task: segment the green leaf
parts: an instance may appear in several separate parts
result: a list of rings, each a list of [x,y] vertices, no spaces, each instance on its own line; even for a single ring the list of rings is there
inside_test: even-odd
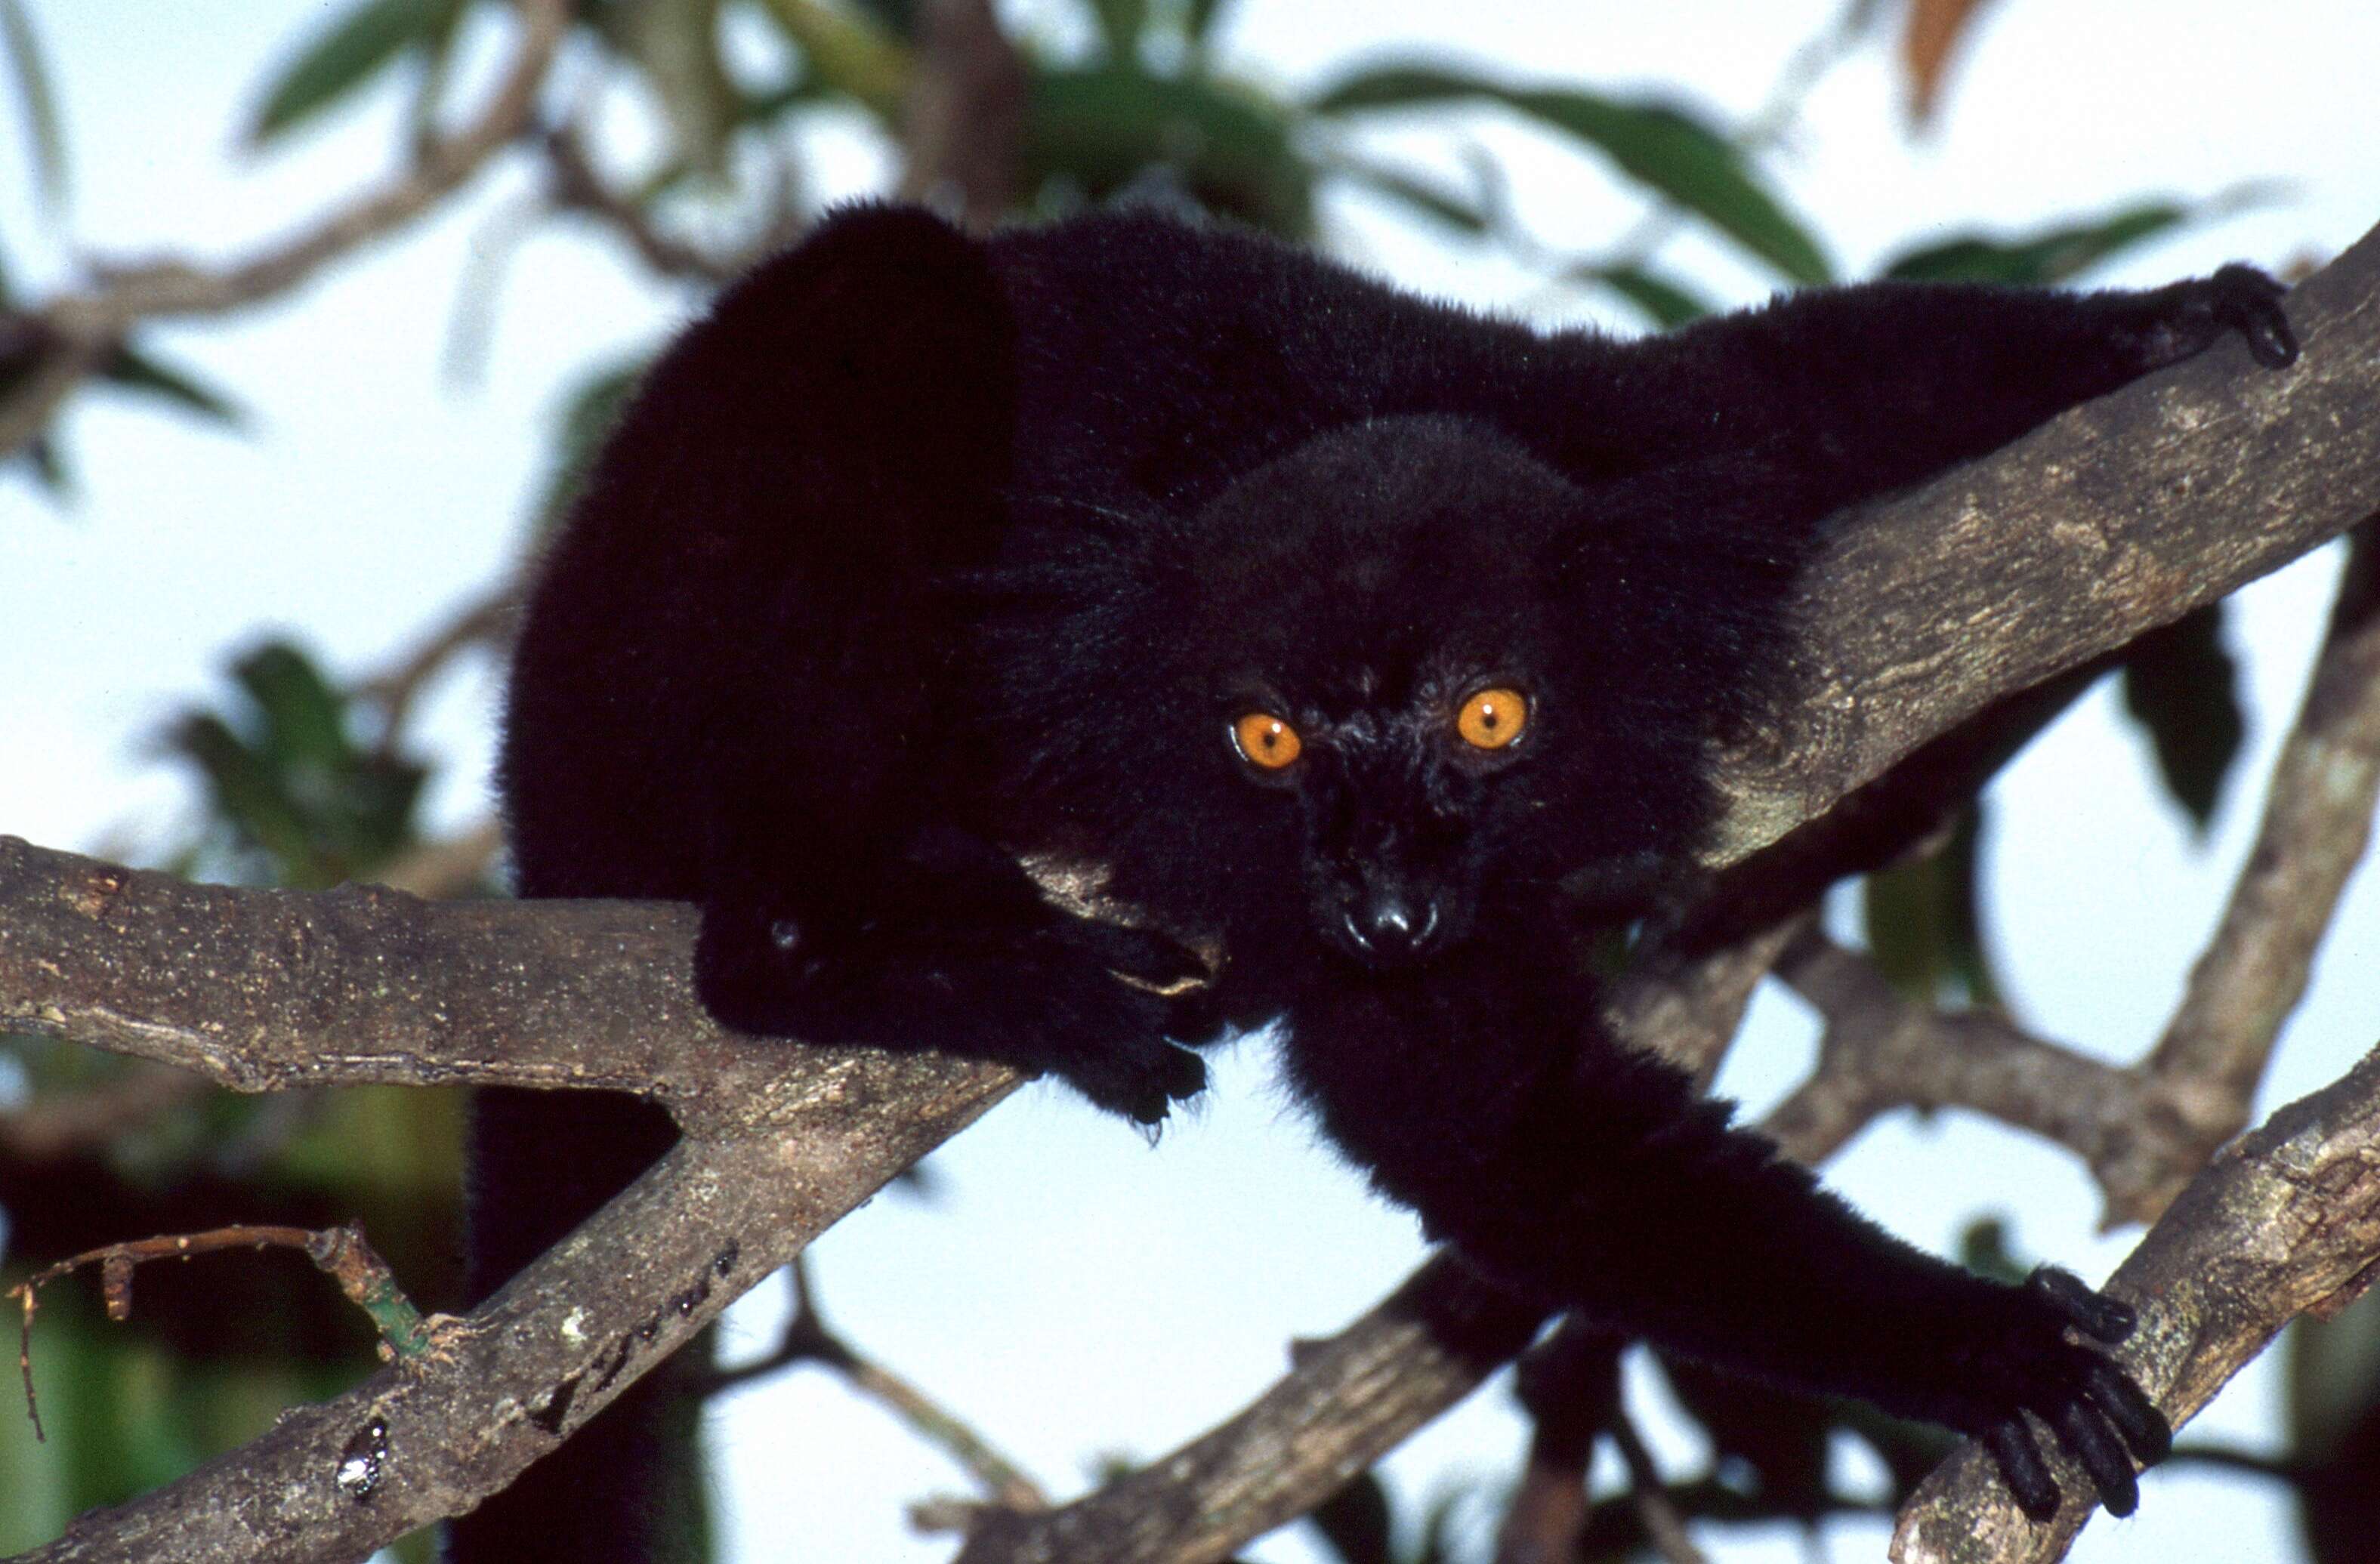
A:
[[[1090,0],[1107,59],[1114,65],[1129,67],[1138,63],[1140,41],[1148,26],[1149,10],[1148,0]]]
[[[1970,1272],[2010,1285],[2021,1283],[2031,1274],[2035,1263],[2018,1255],[2012,1246],[2007,1220],[1998,1215],[1976,1218],[1961,1234],[1959,1244],[1960,1263]]]
[[[1332,163],[1332,170],[1399,202],[1424,216],[1463,233],[1475,236],[1487,235],[1491,224],[1485,202],[1446,190],[1423,176],[1363,160],[1342,157]]]
[[[918,29],[919,0],[856,0],[857,7],[892,36],[914,42]]]
[[[1225,0],[1190,0],[1184,12],[1183,25],[1185,37],[1195,45],[1204,45],[1224,6]]]
[[[721,169],[730,131],[742,110],[720,50],[721,0],[642,0],[638,4],[613,12],[605,31],[618,52],[635,67],[662,105],[674,134],[678,159],[708,175]]]
[[[267,89],[244,138],[250,147],[262,147],[361,90],[410,47],[431,45],[451,23],[459,0],[363,0],[309,39]]]
[[[0,0],[0,44],[5,47],[26,123],[37,188],[43,204],[54,212],[64,204],[67,191],[67,160],[62,125],[44,54],[21,0]]]
[[[1590,265],[1574,268],[1564,274],[1569,281],[1597,284],[1616,293],[1643,313],[1650,323],[1659,330],[1670,330],[1709,314],[1713,306],[1672,279],[1641,266],[1609,266]]]
[[[350,761],[355,752],[347,729],[345,697],[335,691],[309,657],[289,643],[273,640],[239,659],[233,666],[234,677],[254,702],[263,721],[261,759],[278,770],[308,765],[330,771]]]
[[[275,641],[241,658],[231,671],[245,698],[228,718],[205,709],[191,709],[172,728],[167,745],[200,770],[221,823],[216,839],[228,842],[236,855],[220,872],[240,879],[317,889],[370,872],[415,841],[413,817],[427,771],[403,756],[358,746],[350,737],[347,697],[301,649]]]
[[[99,377],[120,388],[162,399],[219,424],[237,428],[247,421],[246,411],[235,399],[184,371],[128,346],[117,348],[99,372]]]
[[[2170,202],[2143,202],[2095,221],[2061,223],[2013,239],[1980,234],[1961,235],[1905,252],[1884,264],[1882,276],[1927,281],[1973,281],[2021,285],[2046,285],[2069,281],[2114,256],[2192,223],[2201,213],[2190,207]]]
[[[802,52],[808,78],[862,104],[888,125],[898,118],[912,69],[911,52],[871,16],[810,0],[759,0],[760,7]]]
[[[1501,103],[1597,150],[1630,178],[1695,215],[1791,282],[1814,284],[1832,280],[1832,268],[1810,234],[1756,178],[1740,151],[1724,136],[1677,104],[1649,98],[1625,99],[1572,89],[1520,89],[1487,78],[1430,66],[1395,66],[1358,73],[1320,92],[1309,105],[1318,114],[1335,115],[1381,109],[1428,107],[1474,99]]]
[[[1940,849],[1925,858],[1902,862],[1866,877],[1862,888],[1866,943],[1878,970],[1908,997],[1929,1005],[1951,995],[1981,1007],[1998,1004],[2000,990],[1983,938],[1979,903],[1979,859],[1985,808],[1979,801],[1967,806]]]
[[[1292,238],[1312,233],[1314,172],[1293,145],[1290,123],[1275,105],[1214,79],[1162,79],[1117,67],[1037,71],[1019,152],[1025,189],[1039,191],[1055,185],[1096,201],[1123,192],[1156,170],[1172,174],[1204,208]]]
[[[279,778],[220,718],[209,712],[193,711],[176,723],[168,736],[168,746],[196,766],[206,783],[214,810],[245,837],[284,865],[302,864],[311,858],[311,846],[304,817],[282,788]]]
[[[2196,834],[2204,835],[2244,742],[2245,723],[2238,696],[2238,667],[2223,641],[2224,604],[2216,601],[2137,639],[2127,652],[2121,670],[2124,709],[2150,737],[2160,779],[2170,795],[2188,813]]]
[[[588,373],[578,382],[563,407],[557,422],[552,469],[538,510],[536,526],[540,534],[558,525],[575,501],[605,436],[611,431],[650,359],[650,354],[639,354]]]

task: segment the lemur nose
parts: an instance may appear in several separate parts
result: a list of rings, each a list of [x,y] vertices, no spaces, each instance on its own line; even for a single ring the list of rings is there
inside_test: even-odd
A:
[[[1375,960],[1394,961],[1411,958],[1424,949],[1439,923],[1439,914],[1434,903],[1426,902],[1418,910],[1402,896],[1390,892],[1379,892],[1367,899],[1362,907],[1347,915],[1347,927],[1356,944]]]

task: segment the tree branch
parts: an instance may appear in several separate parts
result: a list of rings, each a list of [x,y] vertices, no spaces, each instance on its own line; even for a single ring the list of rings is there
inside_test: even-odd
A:
[[[890,1074],[821,1082],[778,1104],[773,1127],[728,1136],[686,1139],[653,1170],[442,1338],[438,1349],[329,1401],[287,1412],[267,1435],[128,1505],[81,1517],[57,1542],[22,1556],[25,1564],[102,1564],[130,1558],[236,1558],[279,1564],[360,1558],[423,1524],[467,1510],[577,1428],[653,1364],[916,1158],[973,1120],[1014,1084],[1005,1071],[917,1059],[888,1060]],[[371,1449],[377,1482],[366,1492],[338,1480],[343,1465]]]
[[[956,1564],[1201,1564],[1227,1558],[1239,1544],[1301,1515],[1469,1389],[1527,1342],[1544,1315],[1475,1277],[1462,1263],[1441,1254],[1341,1335],[1300,1354],[1294,1370],[1235,1417],[1173,1453],[1055,1511],[984,1510]]]
[[[2301,996],[2315,952],[2367,843],[2380,790],[2380,524],[2367,524],[2357,536],[2307,697],[2276,767],[2260,830],[2214,937],[2156,1049],[2143,1065],[2118,1068],[2031,1036],[1993,1012],[1946,1014],[1902,998],[1866,959],[1807,930],[1786,951],[1778,970],[1826,1018],[1817,1069],[1772,1113],[1766,1128],[1806,1161],[1828,1155],[1880,1113],[1904,1105],[1971,1107],[2067,1146],[2086,1160],[2106,1194],[2108,1221],[2153,1221],[2220,1145],[2242,1129],[2277,1031]]]
[[[1028,72],[988,0],[926,0],[922,47],[903,103],[902,132],[908,158],[897,193],[905,199],[941,201],[972,231],[987,231],[1007,214],[1016,199],[1018,148],[1029,84]]]
[[[190,887],[0,840],[0,1022],[186,1065],[243,1090],[351,1081],[474,1081],[638,1090],[669,1107],[692,1138],[471,1319],[444,1360],[385,1374],[145,1500],[87,1522],[36,1559],[213,1556],[269,1558],[356,1555],[494,1489],[685,1335],[892,1174],[1014,1086],[1013,1072],[935,1056],[740,1043],[711,1027],[690,993],[691,909],[607,903],[426,906],[385,890],[301,895]],[[1993,698],[2118,645],[2380,511],[2380,238],[2368,237],[2292,296],[2305,356],[2291,374],[2263,375],[2223,350],[2069,415],[2034,437],[1850,524],[1803,589],[1805,704],[1779,706],[1721,761],[1731,805],[1708,849],[1714,864],[1743,856]],[[1474,1385],[1496,1361],[1480,1338],[1528,1333],[1440,1259],[1217,1432],[1120,1485],[1039,1518],[1000,1515],[969,1542],[966,1558],[1211,1559],[1310,1505]],[[2184,1195],[2150,1244],[2236,1243],[2247,1208]],[[2313,1216],[2274,1201],[2265,1312],[2283,1306],[2289,1250],[2332,1241]],[[332,1481],[350,1445],[384,1439],[382,1485],[358,1497]],[[2155,1312],[2177,1340],[2216,1321],[2192,1304]],[[1707,984],[1715,1005],[1749,985]]]
[[[512,62],[480,115],[459,131],[419,144],[409,168],[244,262],[212,271],[180,261],[164,261],[110,272],[96,290],[56,297],[27,321],[38,355],[35,368],[0,406],[0,459],[14,454],[41,435],[66,397],[106,359],[131,328],[147,319],[218,313],[289,290],[329,262],[425,213],[528,127],[544,78],[570,20],[569,0],[515,0],[522,26]]]
[[[733,280],[758,257],[749,253],[711,253],[662,232],[643,207],[612,188],[591,159],[577,127],[562,126],[549,132],[543,143],[550,174],[550,199],[555,209],[585,214],[609,228],[625,240],[650,270],[661,276],[697,278],[715,285]]]
[[[1879,1113],[1899,1107],[1969,1106],[2091,1157],[2142,1114],[2143,1093],[2138,1075],[2029,1035],[1992,1012],[1945,1013],[1904,999],[1865,956],[1836,945],[1814,927],[1802,932],[1778,963],[1778,973],[1826,1017],[1817,1068],[1768,1117],[1762,1128],[1798,1159],[1813,1163],[1829,1156]]]
[[[2287,305],[2305,352],[2289,372],[2259,372],[2236,341],[2061,416],[2016,443],[1908,494],[1847,515],[1793,596],[1801,642],[1794,687],[1714,758],[1726,809],[1704,847],[1713,867],[1736,862],[1810,818],[1923,744],[2002,697],[2110,650],[2287,563],[2379,511],[2380,507],[2380,237],[2377,228],[2292,292]]]
[[[385,888],[355,885],[326,892],[266,891],[193,884],[0,837],[0,1024],[180,1066],[237,1091],[362,1084],[581,1086],[641,1093],[699,1122],[706,1109],[738,1115],[737,1095],[783,1076],[778,1066],[793,1057],[806,1079],[861,1068],[881,1054],[742,1046],[709,1021],[691,991],[692,907],[670,903],[473,902],[432,903]]]
[[[2349,879],[2369,844],[2375,806],[2380,804],[2380,517],[2356,533],[2323,649],[2299,714],[2277,762],[2258,834],[2210,943],[2192,972],[2182,1002],[2143,1068],[2153,1095],[2139,1134],[2092,1158],[2095,1172],[2108,1194],[2108,1220],[2153,1220],[2216,1146],[2243,1128],[2277,1034],[2304,992],[2313,959]]]
[[[2193,1180],[2110,1280],[2109,1289],[2139,1305],[2142,1323],[2122,1353],[2124,1364],[2178,1427],[2195,1412],[2293,1316],[2352,1294],[2380,1259],[2380,1052],[2374,1052],[2340,1081],[2281,1109]],[[1926,1479],[1902,1511],[1891,1548],[1896,1564],[2010,1564],[2058,1559],[2095,1508],[2092,1485],[2053,1440],[2052,1461],[2069,1500],[2052,1523],[2035,1527],[2016,1509],[1987,1455],[1971,1442]]]

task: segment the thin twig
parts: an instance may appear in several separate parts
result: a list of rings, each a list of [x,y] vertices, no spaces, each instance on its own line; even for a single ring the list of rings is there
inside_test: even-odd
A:
[[[1904,999],[1866,956],[1836,944],[1814,926],[1800,931],[1777,964],[1777,973],[1819,1012],[1825,1022],[1816,1068],[1767,1119],[1761,1127],[1798,1159],[1814,1162],[1830,1154],[1876,1116],[1896,1107],[1970,1107],[2061,1144],[2095,1162],[2118,1135],[2169,1135],[2172,1127],[2143,1121],[2146,1090],[2142,1076],[2034,1036],[1988,1011],[1949,1013]]]
[[[542,145],[550,175],[549,199],[554,208],[592,217],[624,239],[651,271],[663,276],[725,282],[749,263],[748,255],[716,255],[660,231],[643,205],[613,189],[594,164],[576,127],[563,124],[547,132]]]
[[[420,143],[407,169],[247,261],[215,270],[174,259],[106,271],[94,290],[60,296],[30,315],[30,328],[43,344],[38,365],[0,407],[0,458],[15,453],[41,435],[63,400],[112,354],[128,331],[143,320],[219,313],[288,291],[332,261],[420,216],[467,180],[530,124],[541,83],[570,20],[569,0],[515,0],[522,21],[514,58],[480,116],[455,134]]]
[[[2380,788],[2380,516],[2354,532],[2329,626],[2302,704],[2276,763],[2260,827],[2215,932],[2191,974],[2184,998],[2145,1065],[2153,1114],[2174,1121],[2168,1133],[2113,1146],[2093,1168],[2107,1194],[2108,1220],[2152,1220],[2216,1147],[2244,1128],[2278,1032],[2303,995],[2313,962],[2350,879],[2368,846]],[[2179,1141],[2179,1155],[2160,1156]]]
[[[1047,1509],[1050,1501],[1042,1489],[970,1425],[899,1376],[861,1355],[827,1328],[817,1307],[805,1257],[797,1257],[790,1266],[795,1302],[775,1348],[759,1359],[713,1373],[697,1390],[706,1396],[804,1363],[812,1363],[838,1374],[855,1389],[885,1406],[922,1438],[943,1451],[972,1475],[994,1504],[1010,1510]]]
[[[516,625],[525,590],[519,572],[515,572],[495,587],[472,599],[441,623],[396,663],[354,686],[354,696],[382,708],[381,749],[391,750],[399,743],[419,690],[458,655],[480,647],[498,647],[507,642]]]
[[[1670,1564],[1708,1564],[1701,1551],[1693,1544],[1677,1507],[1670,1501],[1660,1473],[1632,1422],[1624,1413],[1614,1418],[1609,1429],[1630,1473],[1632,1501],[1656,1550]]]
[[[185,1261],[198,1255],[237,1249],[294,1248],[302,1252],[370,1316],[390,1358],[415,1358],[431,1350],[436,1341],[432,1326],[406,1297],[386,1263],[369,1246],[358,1223],[322,1230],[266,1225],[236,1225],[188,1235],[169,1235],[96,1247],[52,1264],[6,1291],[21,1303],[19,1366],[29,1414],[38,1441],[45,1438],[33,1382],[30,1348],[40,1288],[88,1264],[102,1266],[104,1307],[110,1320],[120,1322],[130,1317],[132,1267],[143,1262],[172,1258]]]

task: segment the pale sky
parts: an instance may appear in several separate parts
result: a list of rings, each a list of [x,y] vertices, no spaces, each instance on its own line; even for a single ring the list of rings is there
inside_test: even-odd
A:
[[[219,678],[227,652],[267,632],[297,634],[342,673],[372,670],[512,559],[542,470],[557,390],[584,369],[650,343],[691,307],[581,232],[541,233],[510,258],[480,373],[458,386],[442,361],[459,297],[488,285],[471,264],[531,186],[514,165],[485,177],[459,207],[264,310],[152,338],[251,407],[250,431],[233,437],[103,394],[79,398],[63,425],[82,497],[59,512],[17,477],[0,478],[0,579],[9,618],[0,697],[0,830],[59,847],[157,843],[161,813],[189,807],[178,779],[149,762],[143,734]],[[1062,1495],[1103,1451],[1154,1457],[1229,1413],[1279,1374],[1290,1338],[1327,1334],[1378,1299],[1421,1255],[1411,1218],[1371,1201],[1271,1086],[1263,1048],[1242,1045],[1202,1112],[1151,1148],[1051,1087],[1029,1090],[934,1158],[947,1195],[931,1206],[889,1195],[820,1241],[814,1263],[829,1318],[858,1345],[946,1400]],[[2149,285],[2240,258],[2272,266],[2337,252],[2380,216],[2369,70],[2380,55],[2380,14],[2364,6],[2003,0],[1968,46],[1940,125],[1920,143],[1901,135],[1890,61],[1874,45],[1828,78],[1777,175],[1852,274],[1925,232],[2101,212],[2144,194],[2204,197],[2249,181],[2287,180],[2292,197],[2141,254],[2108,280]],[[34,209],[15,117],[0,112],[0,247],[20,297],[55,285],[78,253],[234,255],[387,162],[390,105],[376,101],[261,164],[234,156],[231,132],[273,49],[334,9],[298,0],[29,0],[57,71],[75,166],[73,201],[60,219]],[[2021,1015],[2047,1035],[2120,1059],[2153,1041],[2252,830],[2259,785],[2237,788],[2208,844],[2192,847],[2103,694],[2027,756],[2000,786],[1992,929]],[[1791,50],[1832,17],[1833,0],[1621,6],[1240,0],[1223,26],[1224,57],[1258,79],[1300,85],[1362,53],[1442,44],[1508,71],[1617,88],[1672,86],[1730,115],[1757,106]],[[951,1544],[908,1534],[903,1507],[965,1484],[939,1457],[820,1374],[776,1378],[722,1409],[715,1432],[742,1559],[942,1560]],[[1913,1242],[1942,1246],[1981,1209],[2015,1210],[2022,1249],[2103,1277],[2133,1240],[2095,1236],[2093,1190],[2070,1156],[1961,1116],[1876,1128],[1828,1169],[1833,1183]],[[2196,1472],[2149,1476],[2138,1519],[2095,1522],[2073,1557],[2096,1562],[2291,1557],[2289,1511],[2264,1485]],[[2380,1034],[2380,892],[2360,880],[2266,1086],[2267,1107],[2330,1079]],[[1562,323],[1597,317],[1511,266],[1439,248],[1375,207],[1342,204],[1325,214],[1341,250],[1411,285]],[[2251,589],[2235,622],[2256,705],[2247,777],[2259,779],[2297,694],[2335,565],[2325,555]],[[1615,234],[1641,206],[1575,153],[1484,115],[1465,132],[1507,158],[1521,210],[1542,237],[1586,246]],[[1510,1473],[1524,1433],[1500,1379],[1391,1461],[1407,1515],[1451,1483]],[[484,811],[492,672],[470,666],[440,685],[426,732],[447,754],[434,808],[449,823]],[[1758,1109],[1807,1065],[1812,1029],[1792,1000],[1767,993],[1720,1085]],[[2271,1441],[2277,1383],[2267,1364],[2252,1370],[2194,1426],[2251,1446]],[[821,139],[820,189],[868,189],[884,164],[856,128]],[[1755,300],[1766,284],[1699,243],[1675,257],[1727,298]],[[1710,1546],[1727,1560],[1801,1560],[1799,1535],[1785,1529]],[[1390,133],[1400,152],[1458,167],[1461,139],[1440,130]],[[1878,1558],[1882,1524],[1832,1527],[1830,1558]],[[1082,25],[1062,5],[1018,6],[1051,37]],[[1275,1564],[1316,1557],[1289,1533],[1250,1550]],[[783,1299],[766,1288],[736,1317],[766,1333]],[[1659,1452],[1691,1470],[1692,1445],[1657,1425]]]

